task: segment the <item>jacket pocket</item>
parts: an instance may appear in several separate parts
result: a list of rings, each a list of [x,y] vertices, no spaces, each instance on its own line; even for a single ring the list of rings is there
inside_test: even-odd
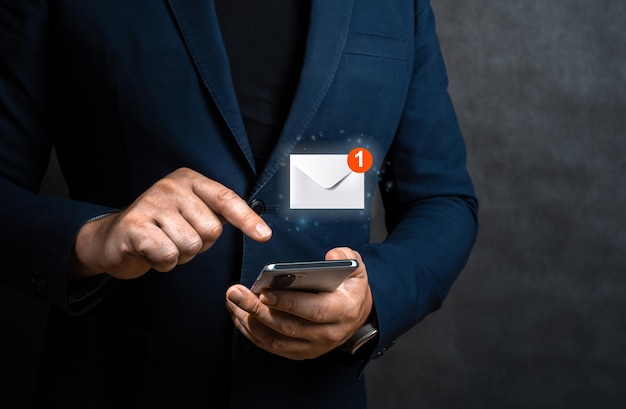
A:
[[[347,39],[346,45],[344,50],[344,54],[348,54],[368,56],[387,59],[406,61],[408,53],[407,48],[408,42],[406,38],[398,37],[390,35],[384,34],[365,32],[350,32]]]

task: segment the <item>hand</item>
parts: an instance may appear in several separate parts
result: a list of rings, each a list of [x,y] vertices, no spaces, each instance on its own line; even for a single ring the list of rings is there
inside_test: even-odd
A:
[[[326,253],[326,259],[358,259],[360,266],[335,292],[310,293],[298,291],[282,290],[265,291],[258,297],[243,285],[233,285],[226,292],[226,305],[229,310],[235,326],[254,344],[267,351],[288,358],[298,360],[315,358],[336,348],[348,340],[353,333],[365,323],[372,309],[372,297],[368,281],[366,269],[358,252],[348,248],[335,248]]]
[[[271,229],[234,191],[190,169],[180,168],[158,181],[125,210],[86,224],[78,233],[75,245],[75,254],[70,265],[71,276],[84,277],[105,272],[117,278],[128,279],[140,276],[151,268],[163,272],[172,270],[176,265],[188,262],[196,255],[210,248],[222,233],[224,223],[228,222],[256,241],[267,241],[271,236]]]

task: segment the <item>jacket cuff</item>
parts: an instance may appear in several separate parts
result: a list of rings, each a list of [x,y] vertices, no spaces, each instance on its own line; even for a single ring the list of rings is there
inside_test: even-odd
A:
[[[81,315],[91,310],[103,300],[112,290],[116,280],[108,274],[105,273],[83,279],[71,281],[68,285],[68,311],[73,315]]]

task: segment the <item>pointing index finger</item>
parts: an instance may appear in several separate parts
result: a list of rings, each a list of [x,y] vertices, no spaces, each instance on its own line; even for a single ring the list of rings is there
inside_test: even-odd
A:
[[[251,209],[245,201],[236,192],[213,180],[207,179],[193,186],[196,193],[209,207],[214,212],[220,217],[242,231],[244,234],[253,239],[261,242],[269,240],[272,234],[272,230],[260,216]]]

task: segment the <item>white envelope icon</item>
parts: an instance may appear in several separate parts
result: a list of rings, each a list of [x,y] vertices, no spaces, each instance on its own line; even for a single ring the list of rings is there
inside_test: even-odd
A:
[[[364,173],[353,172],[349,167],[347,161],[347,154],[291,154],[290,159],[290,209],[364,209]]]

